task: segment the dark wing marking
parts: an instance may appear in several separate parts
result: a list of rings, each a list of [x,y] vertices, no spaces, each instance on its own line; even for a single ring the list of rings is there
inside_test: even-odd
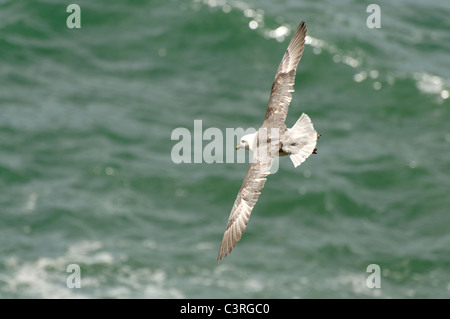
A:
[[[301,22],[294,35],[284,55],[278,68],[272,88],[263,126],[285,128],[284,124],[292,97],[291,92],[294,91],[294,85],[297,66],[302,56],[304,48],[306,32],[307,31],[305,23]]]

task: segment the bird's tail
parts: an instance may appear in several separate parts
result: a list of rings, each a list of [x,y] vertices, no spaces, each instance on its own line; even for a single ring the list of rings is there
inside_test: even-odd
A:
[[[310,155],[316,151],[316,146],[318,135],[312,124],[311,120],[307,114],[303,113],[293,127],[287,130],[285,139],[283,137],[283,150],[289,154],[290,158],[294,165],[296,167],[305,161]]]

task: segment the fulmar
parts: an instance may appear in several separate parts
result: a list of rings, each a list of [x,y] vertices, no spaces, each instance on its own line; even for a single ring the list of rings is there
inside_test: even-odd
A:
[[[287,128],[285,122],[289,106],[291,101],[297,66],[303,54],[307,28],[303,20],[293,36],[277,70],[273,84],[264,121],[262,125],[255,133],[244,135],[236,149],[244,148],[253,152],[251,163],[242,185],[238,193],[230,214],[217,259],[217,264],[230,253],[240,239],[245,230],[251,213],[258,199],[276,156],[289,156],[295,167],[299,166],[303,162],[312,154],[316,152],[316,144],[319,137],[308,115],[303,113],[291,129]]]

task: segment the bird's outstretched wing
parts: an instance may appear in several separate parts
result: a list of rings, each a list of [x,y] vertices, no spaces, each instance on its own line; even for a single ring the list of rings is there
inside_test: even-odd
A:
[[[251,212],[257,201],[260,194],[260,190],[263,188],[266,181],[266,176],[268,175],[273,162],[273,156],[264,161],[258,161],[251,164],[233,206],[223,238],[219,252],[217,262],[226,257],[237,244],[246,228]]]
[[[285,124],[284,124],[292,97],[291,92],[294,92],[294,85],[297,66],[302,56],[304,48],[306,32],[307,31],[305,23],[302,21],[292,38],[290,43],[284,55],[278,68],[272,88],[263,126],[272,127],[285,128]]]

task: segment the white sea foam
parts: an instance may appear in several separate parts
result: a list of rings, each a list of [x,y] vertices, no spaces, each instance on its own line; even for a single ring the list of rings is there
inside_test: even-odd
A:
[[[119,258],[114,258],[113,254],[104,250],[104,244],[99,241],[82,241],[69,247],[66,253],[57,257],[40,257],[33,261],[22,262],[16,257],[8,257],[4,263],[8,275],[1,275],[0,280],[4,285],[1,290],[8,295],[15,295],[24,298],[131,298],[137,297],[152,298],[183,298],[181,291],[168,285],[168,277],[165,271],[161,269],[139,268],[138,269],[130,267],[125,264],[121,267],[123,263]],[[74,263],[79,265],[81,270],[81,288],[68,288],[66,284],[67,277],[71,274],[66,271],[67,266]],[[113,270],[117,277],[110,279],[111,269],[119,265],[119,269]],[[90,270],[94,265],[95,271]],[[102,284],[108,282],[107,286]]]

